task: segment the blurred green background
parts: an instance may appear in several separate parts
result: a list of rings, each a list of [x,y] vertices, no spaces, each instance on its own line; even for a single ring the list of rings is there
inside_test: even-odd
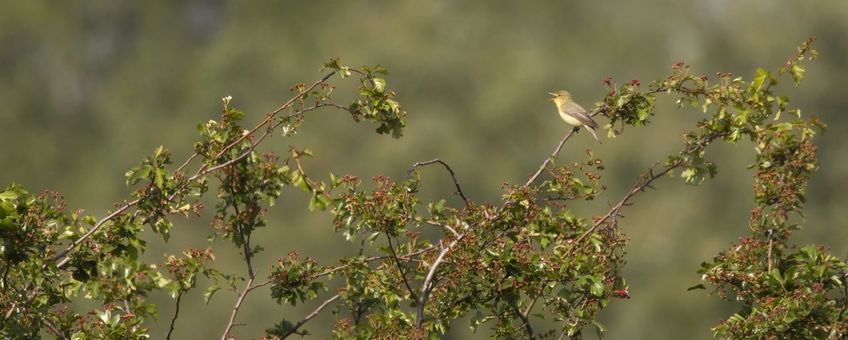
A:
[[[797,243],[821,242],[842,258],[848,251],[848,217],[845,213],[848,164],[844,150],[848,121],[842,109],[848,104],[843,78],[848,72],[848,1],[603,1],[585,2],[551,1],[105,1],[6,1],[0,14],[0,183],[20,182],[35,192],[48,188],[64,193],[70,206],[100,216],[129,193],[122,174],[161,144],[172,150],[178,163],[190,152],[196,124],[217,117],[223,96],[232,95],[234,105],[245,110],[251,124],[287,99],[291,84],[317,80],[319,65],[332,56],[351,64],[382,64],[390,70],[388,81],[409,114],[406,134],[400,141],[374,134],[372,125],[354,125],[346,114],[326,110],[311,115],[296,138],[272,138],[267,147],[283,152],[291,145],[311,147],[316,156],[305,164],[313,174],[354,174],[366,179],[378,173],[401,178],[412,162],[439,157],[453,166],[466,192],[475,202],[498,201],[501,183],[524,181],[567,131],[545,93],[564,87],[587,108],[604,95],[600,80],[609,75],[622,82],[639,78],[643,84],[666,75],[673,63],[684,60],[698,73],[732,72],[748,78],[758,66],[776,70],[809,35],[817,35],[820,58],[809,65],[806,80],[799,89],[787,82],[780,87],[805,114],[819,115],[831,128],[819,138],[822,169],[812,178],[805,229],[796,235]],[[708,152],[719,167],[719,176],[699,187],[684,185],[680,179],[664,180],[625,210],[624,230],[632,239],[626,273],[633,299],[615,301],[601,314],[610,339],[710,339],[709,328],[734,311],[734,305],[686,288],[698,283],[697,267],[747,232],[747,213],[751,206],[751,173],[744,168],[753,153],[749,143],[713,146]],[[585,132],[567,144],[559,162],[582,160],[588,147],[605,160],[607,194],[598,201],[571,207],[584,216],[602,213],[648,165],[679,148],[681,132],[701,117],[697,110],[678,110],[665,97],[651,126],[596,145]],[[327,263],[337,256],[352,254],[353,248],[332,232],[328,213],[307,213],[306,196],[291,190],[271,212],[270,225],[257,233],[266,251],[257,268],[265,268],[292,249]],[[175,335],[180,339],[220,336],[235,296],[222,291],[205,307],[200,290],[187,295]],[[299,319],[317,305],[275,306],[265,291],[248,297],[235,335],[252,339],[283,317]],[[148,256],[152,262],[189,246],[204,247],[210,230],[206,220],[177,220],[177,229],[167,246],[151,234]],[[437,169],[423,170],[426,198],[451,195],[450,179]],[[160,305],[160,322],[150,325],[154,339],[165,335],[174,303],[162,293],[151,297]],[[218,243],[218,268],[243,274],[237,250]],[[315,335],[327,336],[334,318],[327,313],[306,326]],[[466,323],[459,322],[447,338],[472,338]]]

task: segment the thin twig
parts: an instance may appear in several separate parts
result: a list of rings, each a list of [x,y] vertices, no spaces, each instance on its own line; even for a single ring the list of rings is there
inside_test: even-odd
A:
[[[452,179],[457,191],[456,193],[462,198],[467,208],[471,206],[470,202],[463,192],[454,172],[452,168],[446,163],[438,158],[429,161],[418,162],[412,165],[412,167],[408,170],[408,174],[412,175],[412,173],[416,168],[437,163],[442,165],[449,173]]]
[[[410,285],[406,276],[405,270],[404,270],[402,265],[399,260],[392,244],[391,237],[387,232],[386,234],[389,248],[391,252],[392,256],[391,256],[395,263],[397,267],[405,285],[410,295],[416,301],[418,297],[413,290]]]
[[[326,300],[320,305],[312,312],[303,319],[298,322],[286,333],[281,337],[281,339],[289,336],[296,333],[299,328],[304,324],[319,314],[321,310],[322,310],[341,296],[337,294],[332,297]]]
[[[126,203],[122,207],[98,221],[91,229],[78,239],[74,241],[62,252],[54,256],[54,260],[58,260],[57,265],[58,268],[62,268],[70,259],[69,253],[74,250],[77,246],[85,241],[101,228],[105,223],[122,214],[126,211],[140,202],[140,198]]]
[[[580,243],[584,239],[598,228],[602,224],[611,218],[616,218],[622,208],[628,204],[629,200],[639,192],[643,191],[651,185],[653,181],[684,165],[685,161],[681,158],[675,162],[667,166],[657,174],[655,175],[653,166],[647,170],[637,181],[619,202],[610,209],[608,213],[594,223],[592,227],[578,237],[573,243],[572,247],[566,252],[565,257],[570,256]],[[708,135],[701,141],[684,149],[683,153],[690,154],[702,150],[708,146],[712,141],[721,136],[715,133]]]
[[[772,239],[773,230],[769,228],[768,233],[768,240],[767,261],[767,267],[768,273],[771,273],[772,269],[772,258],[773,238]]]
[[[177,296],[176,299],[176,305],[175,312],[171,320],[169,330],[167,334],[166,339],[170,340],[173,332],[175,328],[175,323],[179,315],[180,309],[181,298],[184,292],[180,291]]]
[[[581,242],[585,238],[592,233],[601,225],[614,216],[618,216],[620,210],[639,192],[644,191],[645,188],[649,187],[652,182],[659,178],[664,176],[673,170],[683,165],[683,161],[679,160],[663,169],[660,173],[656,174],[653,173],[653,167],[643,174],[619,202],[610,209],[604,216],[593,223],[593,225],[576,239],[572,242],[572,247],[566,252],[565,257],[569,256],[574,252]]]
[[[248,271],[248,280],[246,286],[241,293],[233,307],[228,323],[223,334],[222,335],[221,340],[227,340],[230,331],[234,324],[236,316],[247,294],[251,291],[252,284],[255,278],[255,275],[252,263],[252,253],[250,245],[250,233],[245,233],[245,227],[244,222],[237,221],[235,227],[238,233],[240,234],[243,241],[243,252]],[[251,214],[248,220],[251,224],[255,224],[255,220],[260,210],[255,206],[254,209],[249,212]],[[235,216],[241,215],[240,211],[235,203],[233,203],[233,207]],[[232,184],[231,188],[232,192],[236,192],[235,184]]]
[[[231,314],[224,332],[222,335],[221,339],[224,340],[228,339],[229,333],[234,325],[236,316],[246,296],[251,289],[254,278],[250,277],[245,285],[245,287],[242,291],[232,309]]]
[[[460,235],[456,230],[451,227],[447,225],[442,224],[432,220],[428,220],[424,222],[426,223],[437,227],[443,228],[451,232],[455,237],[459,237]]]
[[[188,166],[192,160],[193,160],[200,155],[199,154],[198,152],[195,152],[182,163],[174,172],[181,172],[184,168]]]
[[[574,127],[571,131],[564,136],[557,146],[552,154],[548,157],[545,160],[539,168],[528,180],[523,187],[529,187],[541,174],[548,165],[556,158],[563,147],[566,141],[570,139],[573,135],[579,131],[579,127]]]
[[[435,249],[437,248],[436,244],[428,247],[412,252],[402,256],[397,257],[401,259],[408,260],[415,256],[417,256]],[[324,271],[324,272],[315,275],[315,278],[326,276],[351,266],[353,264],[344,264]],[[367,258],[362,261],[369,262],[386,259],[392,257],[387,255],[385,256],[375,256]]]

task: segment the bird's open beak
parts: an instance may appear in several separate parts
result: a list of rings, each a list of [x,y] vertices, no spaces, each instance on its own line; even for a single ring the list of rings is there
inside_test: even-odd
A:
[[[548,94],[554,97],[558,96],[557,95],[557,94],[550,92]]]

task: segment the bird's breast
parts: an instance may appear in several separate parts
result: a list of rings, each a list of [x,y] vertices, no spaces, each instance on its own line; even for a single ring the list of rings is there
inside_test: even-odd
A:
[[[582,126],[583,124],[581,121],[561,111],[559,113],[562,119],[567,123],[571,125],[578,126]]]

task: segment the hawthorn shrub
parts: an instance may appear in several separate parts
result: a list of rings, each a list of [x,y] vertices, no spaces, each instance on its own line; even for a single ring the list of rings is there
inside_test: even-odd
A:
[[[207,302],[220,288],[234,292],[233,308],[221,329],[222,339],[229,339],[245,297],[260,287],[270,287],[271,298],[281,306],[323,300],[313,312],[298,320],[282,320],[266,329],[265,339],[309,334],[305,325],[318,314],[340,310],[332,335],[339,338],[438,338],[461,318],[470,317],[472,328],[485,327],[504,338],[579,338],[588,329],[605,330],[595,317],[613,300],[629,298],[628,282],[621,276],[627,239],[620,229],[621,213],[635,197],[662,178],[677,174],[687,183],[698,184],[718,173],[707,157],[707,147],[715,142],[735,143],[747,140],[753,148],[754,203],[748,223],[750,233],[700,267],[703,283],[695,287],[736,302],[740,309],[712,329],[717,338],[845,338],[848,334],[845,263],[814,244],[798,248],[789,242],[804,204],[808,179],[817,167],[813,138],[825,125],[789,106],[789,99],[775,91],[778,82],[789,76],[797,86],[804,76],[802,61],[816,57],[811,38],[778,70],[757,69],[750,81],[722,72],[712,79],[691,73],[689,65],[676,63],[668,76],[642,87],[638,80],[619,85],[609,78],[603,81],[608,93],[590,114],[605,117],[608,134],[613,138],[629,127],[646,127],[652,121],[657,95],[676,97],[678,105],[701,107],[705,117],[684,135],[680,151],[649,167],[610,209],[592,216],[578,216],[563,207],[570,202],[593,199],[602,192],[603,161],[591,155],[575,164],[555,164],[558,153],[579,129],[570,130],[526,182],[506,185],[500,201],[479,203],[466,196],[451,166],[438,159],[414,163],[407,178],[372,177],[374,189],[355,176],[334,176],[322,180],[305,172],[301,161],[312,152],[292,147],[286,155],[258,154],[255,147],[273,137],[295,135],[311,110],[328,109],[347,111],[355,121],[375,124],[377,133],[402,137],[405,114],[385,80],[386,70],[380,67],[351,68],[334,59],[324,65],[325,75],[313,83],[292,86],[293,97],[249,130],[240,125],[245,115],[224,98],[220,119],[200,124],[193,154],[177,165],[163,146],[126,173],[132,197],[101,218],[68,210],[58,193],[31,194],[15,183],[0,191],[0,286],[0,336],[7,338],[172,338],[182,297],[204,276],[215,284],[204,288]],[[288,187],[309,193],[309,209],[331,213],[336,234],[361,246],[360,252],[326,265],[292,251],[282,255],[272,268],[255,268],[254,258],[262,254],[262,244],[251,235],[265,224],[265,213]],[[171,219],[177,215],[197,216],[205,212],[201,197],[214,195],[213,236],[242,251],[244,273],[225,273],[215,268],[214,242],[207,249],[187,249],[156,264],[141,261],[147,242],[139,236],[147,227],[166,240],[174,230]],[[420,169],[431,165],[448,171],[462,206],[449,206],[444,199],[427,203],[419,200]],[[335,78],[351,78],[359,88],[357,100],[343,104],[332,100]],[[176,314],[159,319],[147,296],[162,289],[174,298]],[[152,319],[171,323],[168,334],[151,334],[142,324]],[[79,299],[97,305],[87,312],[70,308]],[[557,329],[538,329],[538,318],[557,321]],[[438,230],[438,237],[423,237],[426,230]]]

